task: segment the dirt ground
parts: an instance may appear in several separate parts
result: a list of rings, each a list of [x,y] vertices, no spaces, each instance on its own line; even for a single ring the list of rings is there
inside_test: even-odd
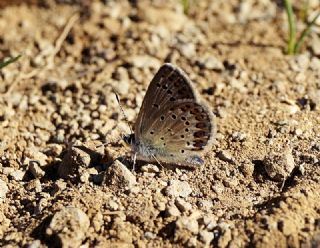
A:
[[[291,57],[285,54],[287,29],[286,14],[277,1],[238,0],[194,1],[186,15],[179,1],[102,1],[57,1],[2,2],[0,13],[0,59],[21,54],[19,61],[0,70],[0,247],[242,247],[320,247],[320,31],[319,24],[313,29],[300,54]],[[205,165],[193,170],[139,162],[133,172],[130,149],[120,138],[130,132],[112,90],[116,89],[129,122],[133,127],[147,87],[154,74],[164,62],[169,62],[182,68],[194,82],[195,87],[213,110],[217,131],[213,146],[204,157]],[[319,1],[310,1],[310,18],[319,8]]]

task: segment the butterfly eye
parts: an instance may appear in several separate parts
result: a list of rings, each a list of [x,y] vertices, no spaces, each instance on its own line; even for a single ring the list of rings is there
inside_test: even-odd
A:
[[[159,118],[163,121],[165,118],[166,117],[162,116]]]
[[[153,104],[153,107],[158,108],[159,108],[159,105],[157,104]]]
[[[189,129],[187,128],[186,127],[185,132],[189,132]]]
[[[154,131],[150,131],[150,134],[153,135],[154,133]]]
[[[173,113],[171,117],[174,119],[176,119],[178,117],[175,115]]]
[[[181,153],[184,153],[186,151],[182,150],[181,149]]]
[[[186,119],[187,118],[183,116],[182,115],[181,120],[185,121]]]
[[[185,125],[189,126],[187,125],[190,125],[190,123],[191,122],[187,121],[186,120]]]
[[[182,139],[186,137],[183,135],[180,136]]]

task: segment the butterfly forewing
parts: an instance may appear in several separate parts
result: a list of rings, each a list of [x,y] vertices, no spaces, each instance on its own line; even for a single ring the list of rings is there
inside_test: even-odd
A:
[[[143,130],[149,127],[151,122],[155,119],[159,112],[162,112],[163,107],[168,104],[172,104],[178,100],[190,100],[197,101],[196,94],[188,78],[183,71],[177,68],[170,64],[166,63],[161,67],[152,80],[148,88],[139,113],[135,126],[135,134],[138,139]]]

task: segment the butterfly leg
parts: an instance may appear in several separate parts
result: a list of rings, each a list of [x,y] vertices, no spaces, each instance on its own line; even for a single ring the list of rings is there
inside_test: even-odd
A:
[[[135,167],[136,163],[137,153],[134,153],[133,160],[133,166],[132,171],[135,171]]]
[[[152,155],[151,155],[162,168],[163,169],[164,168],[162,164],[160,162],[154,155],[153,153]]]

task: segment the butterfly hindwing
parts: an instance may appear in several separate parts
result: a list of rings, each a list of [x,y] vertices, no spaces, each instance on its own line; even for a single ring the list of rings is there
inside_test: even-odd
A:
[[[213,115],[204,103],[198,103],[191,100],[179,100],[171,105],[168,104],[164,106],[164,111],[159,114],[150,125],[141,135],[141,139],[147,142],[148,145],[152,145],[156,150],[155,156],[159,161],[163,161],[169,163],[173,163],[187,165],[198,165],[198,155],[204,151],[212,141],[214,136]]]

